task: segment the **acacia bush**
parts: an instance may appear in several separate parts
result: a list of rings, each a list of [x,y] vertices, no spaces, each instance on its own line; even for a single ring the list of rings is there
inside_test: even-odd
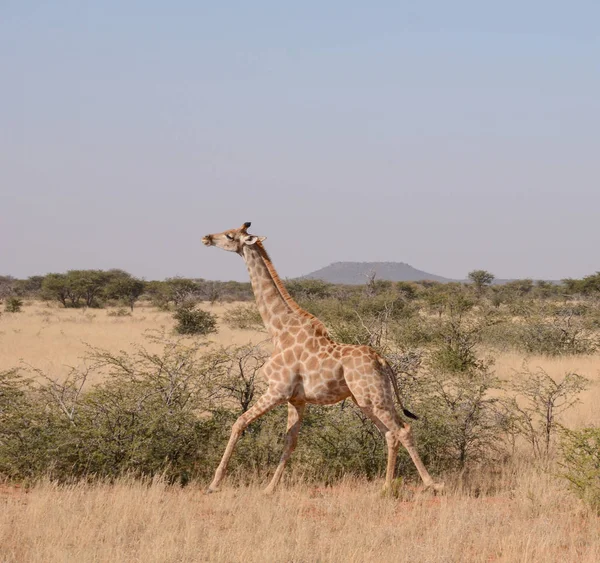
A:
[[[17,313],[21,311],[23,304],[23,300],[18,297],[13,296],[7,298],[5,304],[5,311],[12,313]]]
[[[552,356],[588,354],[594,353],[598,348],[598,337],[581,318],[568,313],[569,314],[558,314],[550,318],[538,316],[530,317],[523,322],[514,325],[513,338],[514,345],[517,349],[526,353]]]
[[[551,447],[559,426],[559,416],[580,402],[578,395],[588,387],[589,383],[588,379],[574,372],[568,372],[560,379],[554,378],[541,368],[533,370],[525,363],[521,371],[514,374],[507,386],[513,395],[506,399],[504,404],[508,407],[507,412],[513,432],[523,437],[531,446],[534,456],[539,459],[548,460],[551,453]]]
[[[258,373],[269,353],[260,346],[232,347],[208,351],[201,340],[191,344],[159,335],[153,340],[163,351],[150,353],[143,347],[130,355],[91,348],[82,367],[72,369],[65,381],[53,381],[44,372],[31,368],[37,377],[35,383],[16,371],[2,373],[0,377],[0,474],[15,479],[33,479],[47,475],[62,482],[78,478],[113,477],[126,473],[136,475],[164,474],[169,480],[184,483],[191,479],[209,480],[219,460],[229,436],[231,425],[240,414],[249,408],[263,391],[265,383]],[[347,401],[332,407],[312,407],[307,410],[299,445],[291,465],[306,478],[330,482],[346,474],[376,477],[384,473],[386,461],[385,441],[373,423]],[[471,389],[479,389],[479,397],[468,398],[464,391],[451,407],[449,384],[420,373],[426,379],[418,386],[406,385],[405,393],[411,409],[417,409],[423,420],[414,423],[423,457],[437,470],[455,468],[477,459],[484,441],[480,432],[483,408],[481,385],[474,376],[468,381]],[[235,475],[264,477],[279,460],[285,434],[287,410],[284,405],[256,421],[246,431],[232,460],[231,471]],[[405,475],[414,475],[414,469],[406,452],[401,450],[398,464]],[[473,422],[465,426],[464,421],[473,417],[472,403],[479,408]],[[466,446],[459,446],[458,434],[466,434]],[[100,383],[91,386],[87,384],[92,374]],[[452,420],[446,415],[451,412],[455,415]]]
[[[72,369],[65,382],[53,381],[39,370],[34,370],[40,383],[34,384],[14,371],[0,374],[0,474],[19,479],[36,478],[47,475],[59,480],[87,477],[111,477],[124,474],[142,475],[165,474],[169,479],[184,482],[191,476],[207,476],[219,456],[226,429],[222,422],[223,417],[212,403],[220,391],[214,380],[219,365],[212,356],[201,354],[202,344],[185,345],[179,341],[159,340],[163,345],[162,354],[150,353],[141,347],[135,354],[115,354],[99,349],[91,349],[86,359],[88,368]],[[83,392],[90,373],[103,377],[102,382]]]
[[[177,309],[173,316],[177,323],[174,330],[179,334],[186,335],[205,335],[217,332],[217,319],[216,315],[200,309],[196,309],[193,305],[187,305]]]
[[[500,382],[488,365],[483,364],[469,369],[468,373],[455,373],[431,369],[425,369],[419,378],[419,390],[410,406],[417,410],[422,420],[417,432],[417,437],[425,459],[438,470],[463,469],[469,464],[502,457],[504,450],[505,431],[504,420],[498,413],[498,399],[495,393],[501,388]]]
[[[562,464],[563,469],[562,476],[567,479],[575,493],[587,503],[596,513],[600,514],[600,428],[595,427],[576,430],[563,429],[561,442]]]
[[[419,423],[414,425],[422,456],[429,466],[438,470],[461,470],[470,464],[497,457],[502,450],[505,442],[505,420],[499,408],[498,391],[502,389],[501,381],[494,375],[492,358],[483,359],[478,356],[476,346],[480,341],[483,322],[466,321],[463,310],[455,308],[447,320],[438,321],[428,348],[388,354],[389,361],[397,375],[398,383],[406,402],[420,417]]]
[[[223,322],[231,328],[246,330],[264,330],[264,326],[262,318],[255,304],[244,304],[242,305],[238,305],[226,311],[223,316]]]
[[[127,473],[140,476],[161,474],[174,483],[210,479],[227,442],[232,423],[257,400],[266,387],[259,371],[270,352],[261,346],[243,346],[208,350],[204,341],[189,342],[159,334],[152,337],[154,347],[162,350],[152,353],[141,347],[129,355],[91,348],[81,367],[72,369],[64,381],[51,380],[43,371],[29,368],[37,376],[34,380],[14,370],[0,373],[0,475],[25,481],[48,475],[62,482],[80,478],[110,478]],[[389,351],[388,358],[396,373],[405,405],[420,417],[412,424],[421,456],[432,472],[462,471],[477,464],[506,458],[515,435],[530,439],[532,427],[514,421],[525,412],[530,412],[537,436],[544,436],[545,428],[538,403],[520,404],[520,412],[499,397],[503,385],[493,372],[493,363],[474,359],[461,371],[442,370],[431,350]],[[330,407],[311,406],[307,410],[299,443],[290,467],[307,479],[330,483],[348,474],[373,478],[385,473],[386,442],[376,427],[349,401]],[[285,434],[287,409],[284,404],[253,423],[244,433],[231,463],[231,474],[241,480],[267,477],[280,458]],[[552,432],[558,427],[559,410],[571,404],[578,390],[558,383],[558,392],[538,395],[555,398]],[[414,466],[404,448],[399,451],[398,466],[403,476],[416,477]],[[529,384],[521,389],[540,389],[528,374]],[[88,385],[91,376],[100,383]]]
[[[538,301],[529,300],[516,302],[506,309],[496,309],[496,322],[490,324],[482,333],[482,342],[499,350],[515,350],[526,355],[535,354],[551,356],[593,354],[600,348],[600,341],[598,330],[600,326],[600,313],[596,307],[586,303],[542,303]]]

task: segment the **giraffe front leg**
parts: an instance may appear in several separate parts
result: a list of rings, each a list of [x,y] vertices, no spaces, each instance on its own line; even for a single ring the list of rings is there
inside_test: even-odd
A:
[[[213,480],[207,490],[208,493],[216,492],[225,475],[228,464],[236,444],[243,432],[251,422],[255,420],[276,406],[285,401],[285,398],[279,396],[275,397],[267,394],[260,398],[255,405],[239,417],[233,425],[231,435],[228,443],[220,463],[215,473]]]
[[[287,430],[284,449],[279,463],[271,481],[264,491],[267,494],[272,493],[278,484],[282,475],[287,461],[291,456],[297,444],[298,436],[306,405],[304,403],[296,404],[288,403],[288,415]]]

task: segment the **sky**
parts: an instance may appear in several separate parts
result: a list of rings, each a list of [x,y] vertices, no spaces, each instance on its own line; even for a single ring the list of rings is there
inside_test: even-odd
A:
[[[483,268],[502,278],[558,279],[584,276],[600,269],[600,4],[596,1],[401,1],[205,2],[0,0],[0,273],[19,277],[84,268],[121,268],[149,280],[175,276],[247,280],[245,266],[238,256],[202,246],[201,237],[252,221],[251,233],[267,237],[265,244],[282,278],[297,277],[337,261],[398,261],[447,278],[464,278],[470,270]]]

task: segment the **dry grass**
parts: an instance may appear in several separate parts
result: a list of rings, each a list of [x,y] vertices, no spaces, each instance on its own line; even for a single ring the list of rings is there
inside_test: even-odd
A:
[[[26,305],[21,313],[3,314],[0,318],[0,370],[19,366],[23,361],[40,369],[53,378],[59,379],[67,373],[65,366],[79,366],[87,350],[86,344],[116,352],[120,350],[131,351],[137,345],[143,345],[152,351],[156,346],[145,338],[147,331],[164,329],[168,333],[172,333],[175,323],[170,312],[160,311],[153,307],[137,306],[131,316],[119,317],[109,316],[109,309],[65,309],[53,303],[33,302]],[[210,336],[207,340],[216,344],[242,344],[252,341],[256,343],[266,339],[266,334],[258,332],[233,330],[219,323],[219,333]],[[235,305],[214,305],[202,304],[203,308],[221,317],[226,309]]]
[[[273,497],[263,497],[258,486],[235,488],[230,485],[221,494],[204,496],[200,487],[172,488],[157,480],[151,484],[122,480],[114,484],[59,486],[42,482],[28,491],[6,487],[0,490],[0,562],[175,561],[292,561],[296,562],[331,561],[448,561],[567,561],[590,562],[600,560],[600,523],[555,477],[529,467],[504,469],[504,474],[494,477],[494,497],[474,497],[454,486],[444,498],[405,493],[404,500],[380,497],[378,483],[351,480],[331,488],[318,488],[300,483],[277,492]],[[22,314],[3,314],[0,320],[0,370],[18,365],[21,359],[58,378],[66,372],[64,365],[79,365],[87,343],[113,351],[130,350],[136,343],[152,347],[143,336],[148,329],[173,329],[171,314],[144,307],[136,308],[132,317],[110,317],[105,310],[67,310],[39,303],[28,305]],[[597,382],[600,378],[600,356],[551,359],[536,356],[528,359],[531,369],[540,366],[556,378],[573,369]],[[600,424],[600,386],[594,385],[582,396],[583,402],[567,418],[569,425]],[[265,339],[264,333],[233,330],[221,325],[218,335],[210,339],[219,344],[237,344]],[[505,379],[521,368],[524,357],[506,352],[497,357],[495,372]],[[229,304],[206,308],[221,316]],[[478,475],[479,481],[491,480],[492,476]]]
[[[565,414],[565,418],[561,422],[573,427],[600,425],[600,413],[598,406],[600,399],[600,355],[582,356],[573,356],[553,358],[541,356],[530,356],[526,358],[522,354],[506,352],[497,355],[495,366],[495,371],[501,378],[509,380],[513,377],[515,372],[522,371],[525,360],[531,370],[541,368],[552,377],[557,380],[561,380],[567,372],[575,372],[588,378],[591,384],[588,390],[581,394],[581,403],[574,409]]]
[[[587,513],[553,478],[528,469],[511,488],[508,484],[496,496],[474,498],[454,490],[444,497],[432,497],[421,493],[408,500],[381,497],[378,484],[351,480],[328,489],[298,485],[281,490],[271,497],[264,497],[258,487],[228,488],[218,494],[206,496],[198,487],[179,488],[169,487],[158,481],[148,485],[124,480],[112,485],[77,485],[61,488],[45,482],[26,492],[0,492],[0,560],[4,562],[173,562],[217,561],[224,562],[354,562],[430,562],[495,561],[594,562],[600,560],[599,518]]]

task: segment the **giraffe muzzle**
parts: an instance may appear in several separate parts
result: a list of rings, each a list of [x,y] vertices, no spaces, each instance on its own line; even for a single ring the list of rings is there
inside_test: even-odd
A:
[[[212,244],[212,237],[209,235],[202,237],[202,243],[206,246],[211,246]]]

